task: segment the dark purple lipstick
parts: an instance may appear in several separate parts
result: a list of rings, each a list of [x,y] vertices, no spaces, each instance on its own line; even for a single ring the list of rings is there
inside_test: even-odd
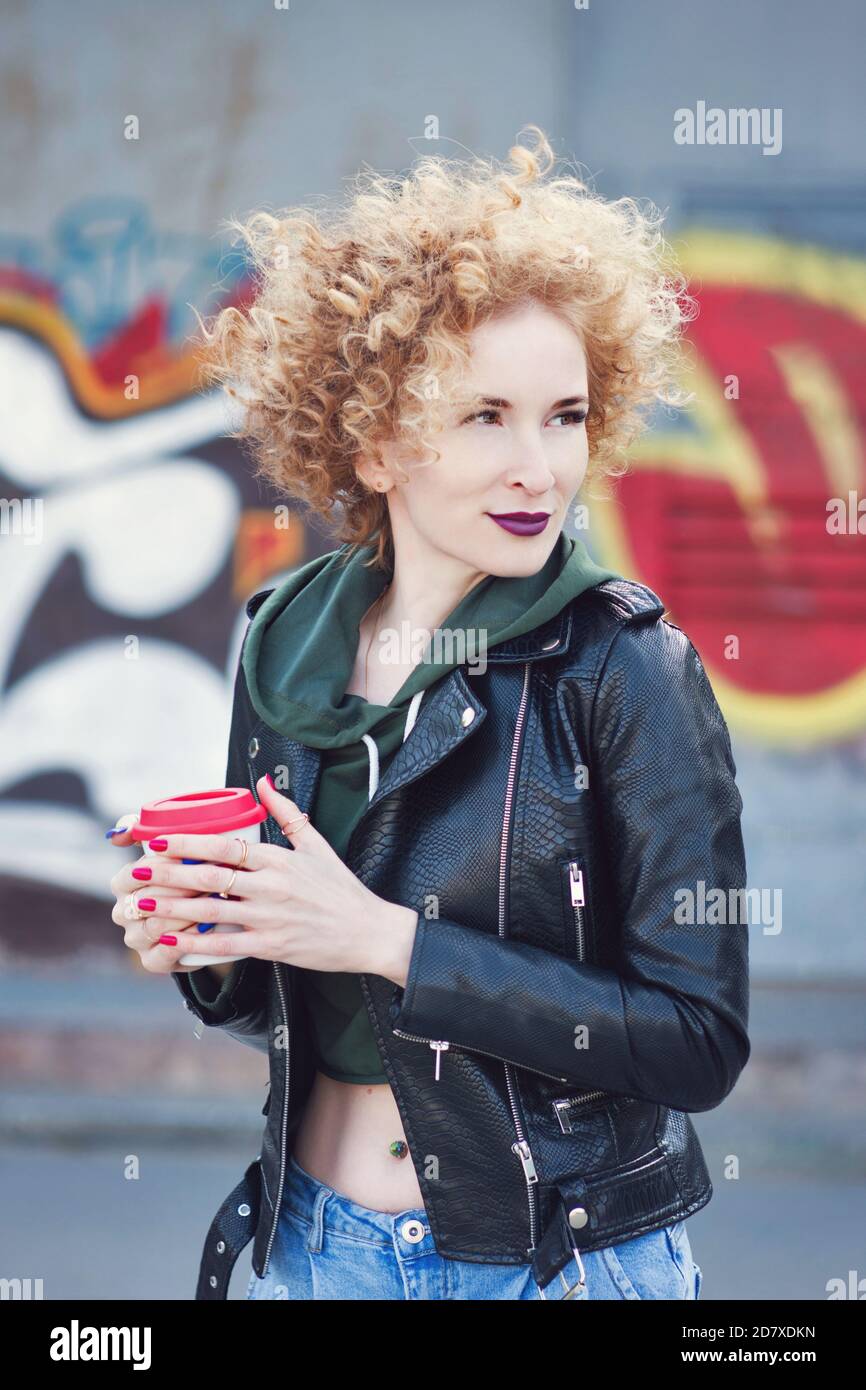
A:
[[[531,513],[525,512],[515,512],[504,514],[487,513],[488,516],[504,529],[515,535],[533,536],[538,534],[544,530],[548,522],[550,514],[542,512]]]

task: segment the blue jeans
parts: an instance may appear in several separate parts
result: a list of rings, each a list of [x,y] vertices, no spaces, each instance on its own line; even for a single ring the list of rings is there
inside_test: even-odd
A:
[[[574,1260],[541,1292],[528,1265],[483,1264],[444,1258],[437,1253],[424,1208],[387,1213],[361,1206],[316,1180],[290,1156],[287,1164],[281,1208],[267,1273],[262,1280],[252,1273],[246,1299],[338,1300],[451,1299],[561,1300],[581,1274]],[[573,1292],[572,1299],[696,1299],[700,1296],[701,1271],[693,1260],[684,1220],[629,1240],[581,1255],[586,1281]]]

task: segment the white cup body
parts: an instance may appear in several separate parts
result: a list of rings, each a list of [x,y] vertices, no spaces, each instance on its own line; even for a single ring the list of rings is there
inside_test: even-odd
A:
[[[213,955],[194,953],[188,953],[179,959],[179,964],[190,966],[201,966],[227,963],[244,959],[245,955]],[[220,832],[256,845],[261,842],[261,826],[262,822],[240,827],[236,829],[225,829]],[[199,934],[196,925],[181,929],[179,934],[192,933],[210,936],[218,933],[241,932],[245,929],[242,925],[219,921],[207,934]],[[219,895],[201,895],[201,900],[207,901],[210,897]],[[147,842],[143,841],[142,846],[143,853],[147,853]]]

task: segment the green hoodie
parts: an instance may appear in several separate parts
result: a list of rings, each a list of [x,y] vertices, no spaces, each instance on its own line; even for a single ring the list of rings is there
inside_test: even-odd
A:
[[[347,560],[347,545],[312,560],[279,584],[254,615],[245,642],[243,666],[251,702],[263,720],[280,734],[322,751],[322,766],[311,821],[343,859],[351,834],[390,759],[412,727],[425,691],[457,665],[483,669],[484,650],[526,633],[550,619],[581,592],[619,574],[595,564],[583,543],[562,534],[542,569],[526,579],[489,576],[478,582],[439,626],[467,636],[463,650],[460,641],[432,643],[387,707],[345,693],[356,659],[360,622],[389,579],[379,567],[364,567],[372,552],[364,547]],[[319,1069],[336,1079],[365,1085],[386,1082],[356,974],[304,970],[305,995],[317,1044]]]

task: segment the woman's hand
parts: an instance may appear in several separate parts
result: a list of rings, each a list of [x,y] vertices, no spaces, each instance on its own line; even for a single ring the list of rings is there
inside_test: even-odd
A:
[[[231,835],[161,835],[166,847],[141,861],[153,870],[145,893],[135,896],[156,901],[144,920],[134,925],[151,942],[166,934],[178,936],[177,945],[160,942],[160,947],[173,961],[186,954],[239,955],[282,961],[315,970],[378,974],[405,987],[418,913],[382,899],[360,882],[308,820],[287,835],[293,849],[265,844],[249,845],[245,865],[236,871],[229,899],[203,898],[201,920],[237,924],[245,929],[240,933],[203,933],[191,930],[189,896],[226,891],[243,853],[242,842]],[[261,778],[257,785],[260,801],[281,827],[302,818],[297,805]],[[197,865],[182,865],[183,857],[207,861]],[[157,969],[185,969],[178,965],[161,965]],[[128,880],[116,875],[119,888]]]
[[[177,964],[177,952],[158,942],[163,933],[195,925],[196,915],[188,908],[185,921],[173,916],[172,920],[152,914],[139,918],[134,906],[138,897],[147,897],[151,879],[145,881],[139,876],[133,877],[133,870],[143,870],[160,864],[159,855],[145,855],[138,860],[125,864],[111,880],[110,886],[117,900],[111,914],[112,921],[124,928],[124,944],[138,953],[143,967],[151,973],[190,972],[207,967]],[[112,844],[123,847],[139,843],[132,838],[131,829],[139,819],[138,813],[131,812],[117,819],[116,826],[125,828],[111,837]],[[165,898],[196,898],[200,896],[197,890],[173,886],[162,889]]]

